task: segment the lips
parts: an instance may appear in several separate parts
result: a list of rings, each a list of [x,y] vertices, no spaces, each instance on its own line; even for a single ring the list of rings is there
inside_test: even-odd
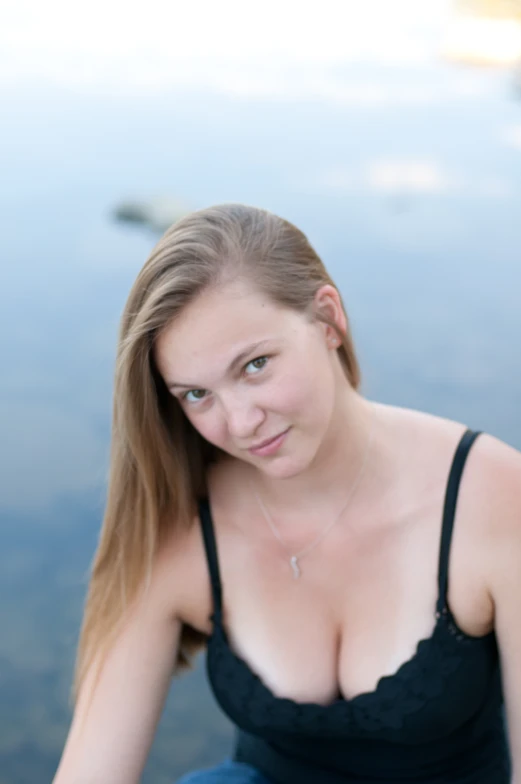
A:
[[[287,429],[268,441],[265,441],[263,446],[254,447],[250,447],[248,451],[252,455],[264,458],[276,454],[281,446],[285,443],[286,439],[291,428],[289,426]]]
[[[287,432],[287,428],[285,431],[282,431],[278,434],[271,438],[257,444],[249,447],[249,449],[255,450],[266,446],[274,441],[278,438],[284,433]]]

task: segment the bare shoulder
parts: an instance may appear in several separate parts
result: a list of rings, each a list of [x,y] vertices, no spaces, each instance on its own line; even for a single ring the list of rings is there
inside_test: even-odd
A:
[[[211,616],[214,610],[210,574],[204,544],[200,517],[197,511],[189,527],[182,531],[173,529],[158,557],[158,579],[161,584],[160,590],[170,603],[172,612],[183,623],[208,636],[212,630]],[[217,543],[219,568],[222,573],[230,562],[237,561],[236,534],[234,526],[221,524],[233,516],[233,509],[237,495],[237,465],[240,461],[225,456],[217,462],[207,466],[207,486],[211,501],[212,515]]]
[[[521,604],[521,452],[494,437],[483,434],[478,440],[474,457],[474,468],[477,490],[483,509],[487,555],[486,572],[489,592],[494,606],[494,626],[499,648],[504,696],[513,770],[521,772],[521,667],[521,626],[519,622],[519,608]]]
[[[516,548],[521,537],[521,452],[493,435],[482,431],[473,444],[466,459],[461,485],[458,492],[457,517],[454,533],[454,545],[466,554],[469,567],[481,575],[484,588],[491,583],[494,572],[499,572],[512,547]],[[435,488],[434,498],[445,492],[449,469],[460,441],[468,426],[463,423],[420,411],[383,406],[383,412],[394,424],[401,455],[406,455],[407,474],[414,485],[417,496],[418,489],[427,490],[426,498],[430,487]],[[425,489],[422,483],[422,477],[427,477]]]
[[[521,509],[521,452],[497,438],[487,433],[482,433],[473,448],[474,454],[474,471],[476,482],[479,486],[479,494],[491,522],[492,530],[498,533],[502,530],[506,533],[513,525],[514,529],[521,527],[519,516]]]
[[[167,604],[169,613],[180,621],[204,633],[210,633],[209,618],[212,611],[211,589],[207,563],[204,549],[199,516],[196,513],[188,528],[184,530],[173,528],[156,557],[155,572],[158,593]]]
[[[462,484],[458,496],[457,524],[455,535],[456,543],[460,533],[462,544],[471,555],[482,576],[483,585],[492,602],[493,612],[496,617],[505,581],[512,585],[517,573],[521,574],[521,452],[493,435],[482,432],[474,443],[466,460]]]
[[[520,515],[521,505],[521,452],[498,438],[482,431],[472,447],[465,464],[465,478],[461,488],[461,494],[464,505],[476,512],[486,531],[495,537],[502,531],[504,535],[513,534],[521,527]],[[456,448],[467,427],[464,423],[425,413],[404,409],[402,415],[415,430],[419,442],[425,439],[429,444],[428,451],[435,461],[438,456],[441,460],[440,466],[446,466],[446,455],[453,456]]]
[[[521,452],[492,435],[482,433],[473,448],[473,485],[480,511],[488,556],[487,562],[490,570],[489,579],[493,587],[507,572],[513,558],[517,558],[517,566],[521,568]]]
[[[375,408],[382,411],[388,419],[395,424],[400,443],[404,443],[408,446],[413,445],[427,447],[421,450],[429,459],[452,453],[468,426],[461,422],[430,413],[412,409],[376,404]],[[500,501],[506,492],[520,493],[519,474],[521,467],[521,452],[490,434],[482,432],[473,446],[467,462],[471,467],[468,473],[473,475],[470,480],[473,485],[477,479],[483,493],[490,498],[495,497]],[[413,448],[412,453],[418,456]]]

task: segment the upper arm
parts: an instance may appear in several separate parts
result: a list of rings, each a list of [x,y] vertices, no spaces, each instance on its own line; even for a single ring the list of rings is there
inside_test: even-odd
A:
[[[114,784],[138,784],[148,755],[167,694],[178,650],[181,625],[174,608],[175,600],[170,594],[174,590],[167,557],[162,557],[154,566],[149,590],[134,603],[122,629],[108,652],[94,688],[94,670],[91,666],[80,689],[67,739],[53,784],[98,784],[105,781]]]
[[[488,477],[485,482],[490,489],[489,498],[490,537],[488,542],[490,571],[489,578],[489,588],[494,604],[495,629],[498,643],[514,781],[521,781],[521,453],[495,439],[488,437],[487,441],[489,453],[486,460]]]

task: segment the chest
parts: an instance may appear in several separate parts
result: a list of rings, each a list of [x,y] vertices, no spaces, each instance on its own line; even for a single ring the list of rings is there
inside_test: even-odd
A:
[[[259,541],[240,534],[233,526],[216,526],[219,557],[222,578],[224,622],[230,646],[275,695],[298,701],[326,705],[339,698],[349,699],[374,690],[382,676],[391,675],[414,656],[419,642],[432,636],[436,623],[435,608],[438,591],[438,565],[440,526],[438,509],[424,510],[422,515],[365,527],[363,536],[340,528],[300,561],[301,577],[295,579],[287,554],[277,542]],[[471,548],[466,547],[465,536],[454,537],[450,563],[451,607],[463,632],[479,637],[491,629],[490,609]]]

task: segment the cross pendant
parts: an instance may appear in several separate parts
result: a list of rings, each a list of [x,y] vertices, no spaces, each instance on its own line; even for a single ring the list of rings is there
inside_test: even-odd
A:
[[[297,556],[292,556],[290,560],[290,563],[293,570],[293,574],[295,579],[299,578],[301,573],[300,568],[298,564],[298,561]]]

